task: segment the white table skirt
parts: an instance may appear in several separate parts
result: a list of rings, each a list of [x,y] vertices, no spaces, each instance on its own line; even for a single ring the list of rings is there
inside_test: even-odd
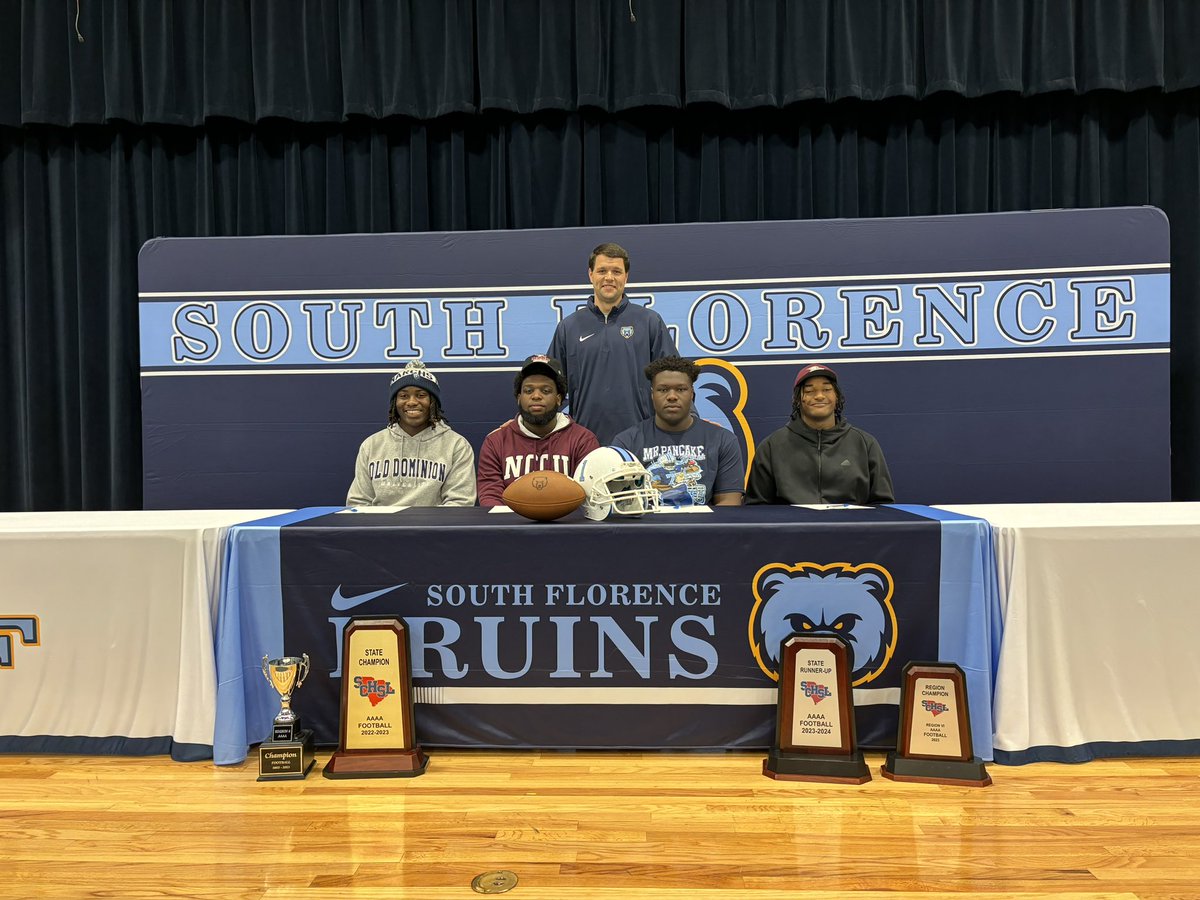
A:
[[[958,505],[944,508],[988,520],[993,527],[1004,626],[994,700],[994,745],[998,759],[1019,762],[1047,759],[1078,761],[1101,756],[1191,754],[1200,750],[1200,706],[1194,693],[1200,681],[1200,597],[1189,565],[1200,558],[1200,503],[1114,503],[1100,504]]]
[[[0,743],[22,738],[37,741],[21,745],[49,752],[137,752],[146,739],[212,747],[216,695],[213,629],[228,527],[275,511],[165,511],[16,513],[0,515],[0,614],[8,641],[10,667],[1,672]],[[20,625],[36,618],[38,644],[23,643]]]

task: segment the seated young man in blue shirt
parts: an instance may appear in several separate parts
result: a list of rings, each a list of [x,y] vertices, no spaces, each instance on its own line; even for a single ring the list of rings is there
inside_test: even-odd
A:
[[[698,418],[693,411],[695,396],[694,384],[701,371],[694,363],[678,356],[666,356],[653,361],[643,369],[649,381],[654,415],[616,435],[612,443],[633,453],[650,473],[655,487],[660,491],[661,506],[742,505],[745,471],[739,446],[733,435],[722,427]]]

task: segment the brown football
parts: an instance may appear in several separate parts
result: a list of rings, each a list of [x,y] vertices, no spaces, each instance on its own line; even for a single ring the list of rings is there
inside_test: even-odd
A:
[[[535,471],[522,476],[510,484],[503,492],[503,502],[512,510],[527,518],[538,521],[551,521],[567,515],[579,507],[585,501],[585,492],[580,484],[567,475],[552,471]]]

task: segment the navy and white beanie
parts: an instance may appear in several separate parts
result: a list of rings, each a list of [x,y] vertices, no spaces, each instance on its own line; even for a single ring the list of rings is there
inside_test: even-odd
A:
[[[420,388],[426,391],[438,401],[438,406],[442,406],[439,383],[433,372],[428,369],[420,359],[410,361],[402,371],[397,373],[392,377],[389,390],[390,394],[389,403],[394,406],[395,396],[402,388],[411,386]]]

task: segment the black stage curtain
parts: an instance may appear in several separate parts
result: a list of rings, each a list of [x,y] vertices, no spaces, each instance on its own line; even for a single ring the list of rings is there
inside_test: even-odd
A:
[[[75,2],[0,1],[16,28],[0,33],[0,184],[0,510],[137,508],[141,500],[135,256],[149,237],[483,229],[668,222],[907,215],[1145,204],[1164,208],[1173,223],[1173,477],[1177,499],[1200,499],[1200,479],[1189,461],[1200,451],[1200,313],[1200,54],[1192,53],[1200,20],[1190,3],[860,0],[853,3],[669,2],[628,0],[416,3],[233,2],[79,4],[81,45],[74,36]],[[1137,440],[1136,410],[1129,421],[1112,423]]]
[[[946,91],[972,98],[998,92],[1034,93],[1156,89],[1172,92],[1200,86],[1200,6],[1192,0],[506,0],[219,0],[98,2],[94,0],[0,0],[5,27],[0,38],[0,125],[133,123],[199,126],[214,116],[252,123],[275,117],[304,122],[342,122],[354,116],[434,118],[452,113],[570,111],[591,107],[608,112],[712,102],[731,109],[778,107],[805,100],[924,98]]]

